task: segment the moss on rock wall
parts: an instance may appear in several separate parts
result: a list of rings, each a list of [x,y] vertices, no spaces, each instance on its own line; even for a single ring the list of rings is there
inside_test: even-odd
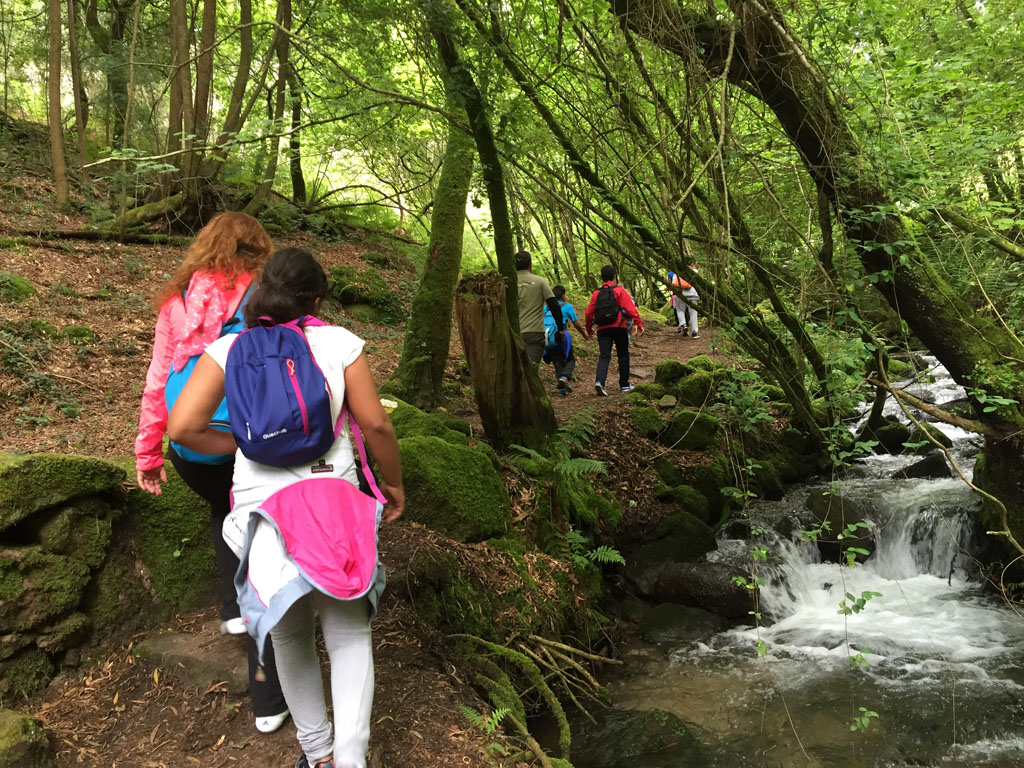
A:
[[[54,761],[47,735],[40,721],[32,717],[13,710],[1,709],[0,714],[0,768],[52,768]]]
[[[75,558],[46,553],[38,545],[0,548],[0,634],[24,631],[37,628],[73,609],[77,604],[89,579],[91,569],[83,562]]]
[[[112,462],[88,457],[52,454],[36,454],[23,457],[9,458],[0,464],[0,531],[10,527],[36,512],[80,496],[85,496],[109,490],[126,479],[126,471]]]
[[[398,441],[407,496],[405,518],[425,525],[460,541],[477,541],[501,535],[511,524],[508,496],[501,478],[487,454],[464,445],[455,445],[435,436],[424,435],[404,438]]]
[[[175,611],[184,611],[211,600],[218,589],[219,581],[210,530],[210,507],[186,486],[168,463],[165,467],[168,479],[159,497],[137,488],[132,490],[127,499],[127,512],[137,531],[141,546],[142,558],[148,570],[152,588],[157,597]]]

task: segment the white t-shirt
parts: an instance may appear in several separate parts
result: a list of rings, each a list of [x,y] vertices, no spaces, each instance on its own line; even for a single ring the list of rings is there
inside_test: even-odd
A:
[[[274,492],[295,482],[312,477],[340,477],[357,485],[357,472],[347,424],[326,455],[313,463],[284,468],[263,465],[246,458],[240,451],[236,451],[233,479],[231,517],[244,533],[249,513],[253,511]],[[336,326],[315,326],[304,329],[313,354],[327,381],[333,397],[331,406],[332,418],[336,421],[344,404],[345,394],[344,370],[357,359],[362,352],[365,342],[346,329]],[[238,334],[228,334],[214,341],[205,352],[223,369],[233,342]],[[226,521],[224,534],[227,540],[229,527]]]

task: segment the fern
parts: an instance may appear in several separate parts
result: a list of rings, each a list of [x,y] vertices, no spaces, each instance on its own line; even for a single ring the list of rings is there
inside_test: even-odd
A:
[[[625,565],[626,561],[618,550],[608,546],[602,545],[590,551],[586,556],[592,561],[602,564],[614,564]]]
[[[581,450],[591,442],[597,431],[597,424],[596,420],[597,410],[595,406],[590,406],[574,413],[557,431],[560,438],[573,449]]]
[[[554,470],[557,474],[566,479],[581,477],[588,474],[607,474],[606,463],[598,460],[579,458],[570,458],[559,461],[553,465]]]
[[[501,722],[512,711],[507,707],[503,707],[493,711],[489,716],[484,716],[473,708],[461,704],[460,710],[473,726],[481,730],[488,736],[492,735],[497,729]]]

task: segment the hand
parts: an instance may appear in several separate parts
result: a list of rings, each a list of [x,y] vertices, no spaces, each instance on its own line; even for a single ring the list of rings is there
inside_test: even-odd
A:
[[[637,338],[638,338],[643,335],[645,329],[641,326],[634,328],[634,332],[633,335]]]
[[[144,490],[158,496],[162,494],[161,483],[167,483],[166,469],[162,466],[147,470],[137,470],[137,485]]]
[[[382,492],[388,500],[388,504],[384,508],[384,523],[390,523],[398,519],[402,514],[404,510],[405,498],[404,489],[402,485],[397,486],[381,483],[380,488]]]

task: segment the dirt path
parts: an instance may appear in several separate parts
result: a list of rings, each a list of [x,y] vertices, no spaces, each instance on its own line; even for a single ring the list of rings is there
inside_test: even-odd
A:
[[[697,340],[676,332],[676,328],[659,323],[646,324],[644,334],[632,342],[631,349],[631,383],[635,385],[654,381],[656,365],[666,359],[685,361],[697,355],[704,354],[724,362],[724,356],[716,350],[716,331],[709,326],[703,326]],[[574,412],[588,406],[595,406],[599,412],[616,409],[619,404],[617,361],[613,355],[606,384],[609,397],[597,396],[593,387],[599,354],[596,338],[579,342],[575,334],[573,341],[578,360],[574,376],[575,386],[573,393],[565,397],[558,396],[553,368],[542,364],[540,372],[542,382],[550,389],[553,407],[560,422]]]

